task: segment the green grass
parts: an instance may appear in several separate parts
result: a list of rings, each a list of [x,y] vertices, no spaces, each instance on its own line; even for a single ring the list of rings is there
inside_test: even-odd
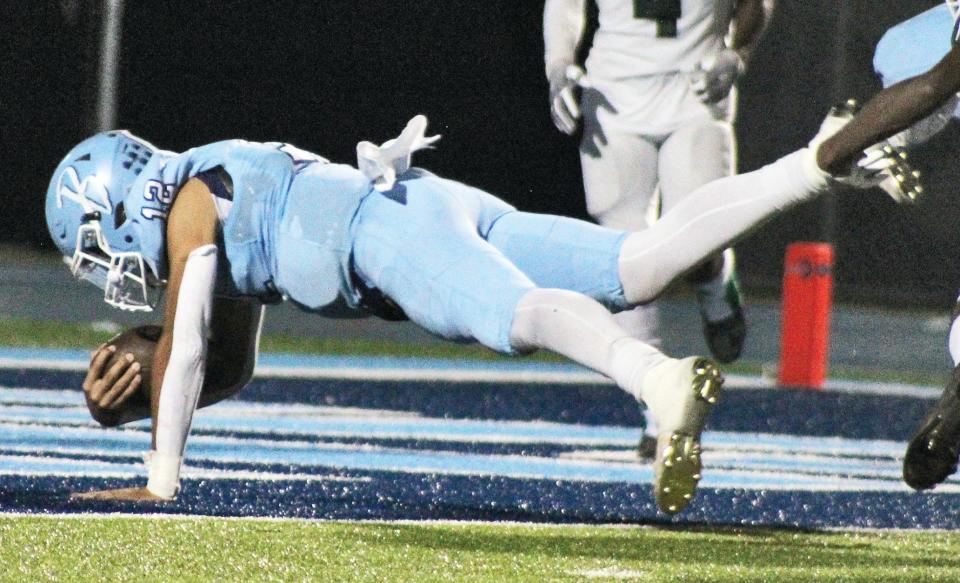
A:
[[[533,581],[580,580],[809,582],[814,581],[956,581],[960,573],[960,536],[953,533],[894,532],[888,533],[818,533],[763,529],[682,530],[670,528],[461,524],[363,523],[175,518],[84,518],[0,517],[0,578],[4,581],[262,581]]]

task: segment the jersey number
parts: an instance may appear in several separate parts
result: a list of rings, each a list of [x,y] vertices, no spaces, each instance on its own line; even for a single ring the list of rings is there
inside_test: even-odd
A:
[[[168,208],[173,201],[175,189],[173,184],[167,184],[154,180],[148,180],[145,185],[143,196],[146,201],[158,203],[161,207],[150,206],[145,204],[141,209],[141,213],[143,217],[149,220],[160,219],[166,219]]]
[[[681,15],[681,0],[633,0],[634,13],[634,17],[640,19],[647,19],[656,21],[657,25],[657,36],[673,38],[677,37],[677,21]]]

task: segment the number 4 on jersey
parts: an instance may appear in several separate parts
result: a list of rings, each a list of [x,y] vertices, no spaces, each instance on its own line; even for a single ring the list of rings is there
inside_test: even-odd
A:
[[[657,37],[675,38],[677,34],[677,21],[681,15],[681,0],[633,0],[634,12],[634,17],[640,19],[647,19],[657,21]]]

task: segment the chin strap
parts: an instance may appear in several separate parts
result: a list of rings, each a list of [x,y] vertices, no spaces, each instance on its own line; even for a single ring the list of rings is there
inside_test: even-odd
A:
[[[423,115],[417,115],[408,122],[404,130],[397,138],[389,140],[378,146],[365,140],[357,144],[358,169],[373,183],[375,189],[381,192],[386,192],[393,188],[397,178],[410,168],[412,152],[427,148],[440,139],[439,135],[425,137],[427,118]]]

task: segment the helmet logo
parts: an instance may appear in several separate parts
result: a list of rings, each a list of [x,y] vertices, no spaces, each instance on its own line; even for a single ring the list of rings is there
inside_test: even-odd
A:
[[[94,175],[89,175],[81,181],[75,168],[70,166],[61,175],[58,182],[56,193],[57,206],[62,209],[64,199],[68,199],[81,206],[85,213],[98,211],[103,214],[112,214],[112,208],[107,190],[103,182]]]

